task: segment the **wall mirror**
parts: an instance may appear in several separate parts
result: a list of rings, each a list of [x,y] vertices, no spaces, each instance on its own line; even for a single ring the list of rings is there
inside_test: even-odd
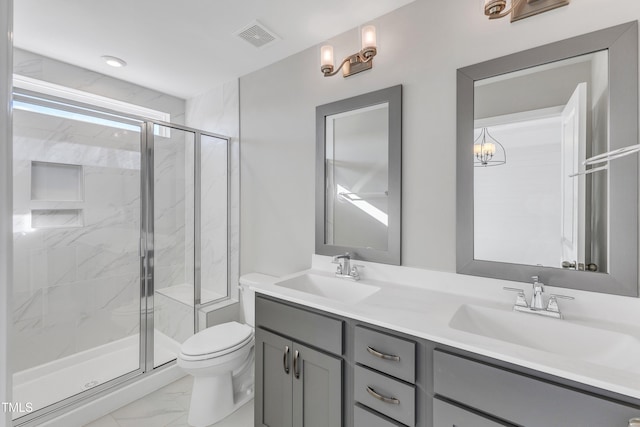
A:
[[[592,165],[587,161],[595,156],[638,144],[638,25],[632,22],[463,68],[458,70],[457,187],[457,269],[459,273],[527,282],[536,274],[548,285],[638,297],[638,154],[633,154]]]
[[[401,179],[401,107],[402,87],[400,85],[316,107],[316,254],[335,255],[348,251],[354,259],[400,265]]]

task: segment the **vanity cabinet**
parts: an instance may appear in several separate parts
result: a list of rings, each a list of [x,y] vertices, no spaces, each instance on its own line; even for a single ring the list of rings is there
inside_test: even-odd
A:
[[[573,388],[549,382],[541,379],[447,352],[436,350],[434,354],[434,391],[437,396],[434,400],[434,427],[449,427],[514,425],[532,427],[567,426],[598,427],[627,427],[629,419],[638,416],[640,409],[634,405],[628,405]],[[453,402],[461,406],[448,405],[437,397]],[[492,420],[504,420],[503,424]]]
[[[343,321],[303,310],[284,304],[258,297],[256,301],[256,384],[255,425],[269,427],[293,427],[316,426],[341,427],[343,418],[343,360],[341,356],[343,347]]]
[[[627,427],[629,419],[640,416],[640,401],[554,376],[397,332],[258,294],[256,298],[256,366],[255,425],[273,427],[311,426],[346,427],[563,427]]]

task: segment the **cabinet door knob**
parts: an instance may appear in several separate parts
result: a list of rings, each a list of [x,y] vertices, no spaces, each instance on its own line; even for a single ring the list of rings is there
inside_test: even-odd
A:
[[[368,345],[367,350],[368,352],[376,357],[386,360],[396,361],[398,362],[400,361],[400,357],[395,355],[391,355],[385,354],[376,350],[369,346]]]
[[[283,358],[283,365],[284,371],[288,376],[289,372],[289,346],[285,346],[285,348]]]
[[[296,379],[299,379],[300,375],[298,363],[300,353],[296,350],[294,354],[293,365],[294,374]]]
[[[366,390],[370,395],[379,400],[386,403],[398,405],[401,403],[398,399],[391,397],[387,397],[382,395],[378,393],[372,388],[368,386]]]

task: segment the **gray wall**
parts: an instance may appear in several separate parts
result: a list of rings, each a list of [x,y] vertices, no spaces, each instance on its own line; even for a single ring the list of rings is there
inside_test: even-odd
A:
[[[12,43],[11,39],[12,27],[13,4],[12,0],[0,0],[0,33],[3,37],[0,41],[0,56],[2,60],[0,68],[0,202],[0,266],[0,402],[10,402],[12,385],[11,377],[9,373],[8,346],[9,324],[11,317],[10,308],[10,285],[12,278],[12,146],[12,131],[10,115],[10,103],[12,87]],[[0,412],[0,427],[11,426],[10,412]]]
[[[241,272],[257,271],[277,275],[308,268],[314,248],[314,128],[315,106],[398,84],[403,84],[403,233],[402,237],[403,265],[455,272],[455,219],[456,69],[490,59],[640,18],[640,6],[637,0],[619,0],[612,9],[609,0],[581,0],[559,9],[512,24],[506,19],[491,22],[483,16],[481,0],[463,0],[439,2],[436,9],[432,0],[417,0],[411,4],[373,21],[378,30],[379,54],[374,60],[373,70],[344,79],[340,76],[324,78],[319,69],[319,47],[313,47],[240,79],[241,153]],[[354,29],[331,40],[337,60],[359,49],[358,30]]]

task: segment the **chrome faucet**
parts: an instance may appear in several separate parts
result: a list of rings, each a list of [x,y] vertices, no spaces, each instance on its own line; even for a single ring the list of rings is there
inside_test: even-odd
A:
[[[527,303],[524,290],[517,288],[503,287],[504,290],[516,292],[518,293],[513,309],[515,311],[541,315],[560,319],[563,318],[558,305],[557,299],[562,299],[573,300],[573,297],[563,295],[551,294],[545,308],[544,303],[544,289],[543,285],[539,280],[539,276],[532,276],[533,284],[533,289],[530,304]]]
[[[356,281],[360,279],[358,268],[364,266],[351,265],[351,255],[348,251],[345,254],[339,255],[333,257],[333,263],[338,264],[335,275],[338,277],[351,279]]]
[[[544,289],[543,284],[539,282],[539,276],[532,276],[533,284],[533,290],[530,307],[536,309],[544,309],[544,301],[543,297]]]

